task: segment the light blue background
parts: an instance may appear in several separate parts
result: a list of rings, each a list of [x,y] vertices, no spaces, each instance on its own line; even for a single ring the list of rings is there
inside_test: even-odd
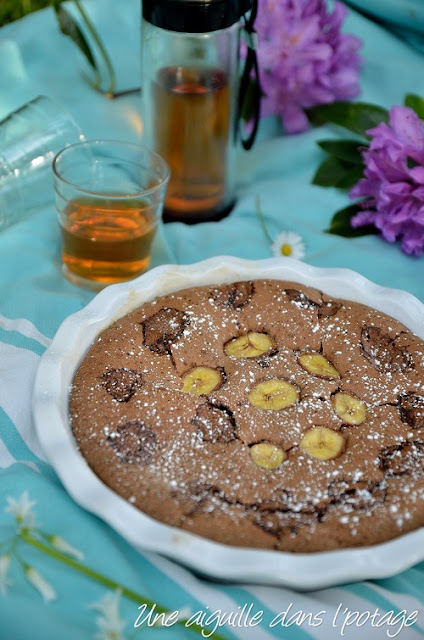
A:
[[[311,186],[311,178],[323,155],[314,142],[338,133],[330,127],[285,138],[271,120],[261,127],[260,140],[249,154],[240,152],[238,167],[238,203],[231,216],[220,222],[188,227],[177,223],[162,227],[156,239],[153,266],[169,262],[190,263],[222,253],[253,259],[270,257],[272,251],[255,214],[255,197],[259,195],[269,231],[273,237],[283,229],[301,233],[307,248],[306,262],[322,267],[349,267],[380,284],[407,290],[424,301],[424,260],[406,256],[397,248],[373,236],[351,240],[324,234],[334,211],[348,204],[346,193]],[[44,530],[64,536],[78,548],[84,550],[87,564],[172,609],[189,604],[194,611],[201,601],[213,604],[223,595],[238,605],[253,601],[266,610],[277,595],[282,611],[291,601],[305,610],[317,603],[322,608],[360,602],[364,611],[377,606],[386,609],[414,604],[424,608],[424,564],[391,579],[300,596],[286,590],[242,588],[206,583],[165,560],[158,569],[154,557],[137,554],[107,526],[78,507],[63,489],[53,473],[30,453],[8,416],[0,411],[0,434],[8,452],[18,460],[38,463],[40,473],[21,463],[0,471],[0,541],[10,532],[11,517],[3,513],[6,495],[16,497],[26,488],[37,501],[37,516]],[[137,141],[140,135],[139,95],[110,101],[95,93],[84,81],[85,62],[72,43],[59,33],[52,10],[46,10],[0,29],[0,117],[41,92],[66,105],[89,138],[103,137]],[[53,337],[62,319],[86,305],[93,295],[64,281],[60,269],[60,243],[51,187],[46,187],[46,206],[31,212],[27,219],[0,234],[0,313],[8,318],[28,318],[44,336]],[[61,597],[55,603],[45,607],[37,593],[28,585],[15,565],[11,574],[14,582],[6,598],[0,595],[0,640],[85,640],[95,635],[94,613],[87,606],[104,595],[104,589],[30,550],[24,554],[55,586]],[[361,99],[387,106],[401,103],[406,92],[424,93],[424,57],[379,26],[352,12],[344,28],[364,38]],[[139,34],[140,8],[137,0],[93,0],[85,6],[104,38],[115,64],[121,89],[139,85]],[[278,630],[259,637],[295,640],[341,637],[326,625],[316,628]],[[0,340],[40,356],[44,347],[16,332],[3,331]],[[145,631],[143,637],[179,639],[195,635],[175,629]],[[400,635],[401,640],[414,640],[422,635],[422,625]],[[123,609],[128,621],[136,619],[135,606],[127,604]],[[380,639],[379,630],[367,628],[367,638]],[[17,401],[29,408],[30,397],[20,398],[17,388]],[[397,2],[384,2],[385,8],[397,11]],[[7,376],[7,363],[0,363],[1,375]]]

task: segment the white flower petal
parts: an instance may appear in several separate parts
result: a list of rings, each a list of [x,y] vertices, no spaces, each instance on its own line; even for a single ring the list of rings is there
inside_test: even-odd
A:
[[[96,640],[125,640],[125,638],[122,634],[121,632],[112,630],[104,630],[106,631],[101,631],[94,636]]]
[[[60,551],[61,551],[71,556],[80,561],[82,561],[84,557],[83,553],[71,545],[64,539],[61,536],[55,535],[50,538],[51,545]]]
[[[107,592],[99,601],[91,604],[89,607],[98,611],[104,616],[110,616],[116,618],[119,614],[119,603],[122,592],[121,588],[115,591]]]
[[[190,607],[189,606],[185,606],[180,610],[178,619],[181,621],[187,620],[191,617],[192,613],[192,611]]]
[[[296,233],[288,231],[283,231],[276,237],[272,246],[273,254],[278,257],[289,257],[297,259],[302,259],[305,255],[305,246],[302,237]]]
[[[29,500],[29,494],[25,490],[17,500],[11,497],[7,497],[8,506],[4,509],[6,513],[11,513],[15,518],[20,528],[34,529],[36,526],[35,519],[35,515],[32,510],[36,503],[36,501]]]
[[[0,577],[3,577],[7,572],[9,568],[10,564],[11,556],[8,554],[3,554],[0,558]]]
[[[112,621],[102,617],[98,617],[96,620],[99,632],[104,635],[108,637],[110,636],[113,637],[121,638],[125,627],[125,620],[116,620]]]
[[[25,576],[30,583],[39,591],[43,598],[46,603],[53,601],[57,598],[57,593],[53,587],[35,568],[31,567],[26,567],[25,572]]]
[[[7,587],[12,584],[8,577],[8,572],[10,564],[11,558],[10,554],[5,554],[0,557],[0,593],[3,595],[7,595]]]
[[[108,592],[99,602],[91,604],[90,607],[100,612],[101,615],[97,617],[96,621],[99,631],[96,637],[99,640],[125,640],[123,633],[126,623],[121,617],[119,611],[120,598],[122,594],[122,590],[119,589],[114,592]]]

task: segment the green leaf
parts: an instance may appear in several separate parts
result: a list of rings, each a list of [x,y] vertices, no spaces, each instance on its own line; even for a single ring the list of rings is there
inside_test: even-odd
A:
[[[314,176],[312,182],[315,185],[325,187],[334,187],[344,189],[348,189],[354,186],[363,175],[363,167],[359,165],[353,164],[340,160],[334,156],[330,156],[321,163]]]
[[[343,127],[353,132],[368,138],[366,131],[374,127],[380,123],[388,121],[388,111],[379,106],[366,103],[336,102],[328,105],[321,105],[308,111],[308,115],[312,122],[321,124],[326,123],[332,123]]]
[[[340,160],[350,162],[350,163],[359,165],[363,168],[363,159],[359,148],[364,147],[364,142],[357,140],[325,140],[317,141],[318,146],[331,155],[334,156]]]
[[[406,94],[404,101],[405,106],[412,108],[417,114],[420,119],[424,119],[424,99],[417,95],[413,94]]]
[[[407,157],[407,165],[408,169],[411,169],[421,165],[413,159],[409,157]]]
[[[335,187],[340,179],[345,175],[346,170],[342,163],[335,157],[332,156],[325,159],[318,168],[312,180],[312,184],[324,187]]]
[[[98,71],[96,62],[90,47],[82,31],[70,13],[62,5],[58,0],[55,0],[54,8],[60,29],[63,34],[71,38],[74,43],[78,46],[92,68],[96,71]]]
[[[368,235],[374,235],[379,234],[379,230],[372,225],[367,225],[362,227],[356,228],[351,227],[350,222],[353,217],[362,210],[361,202],[356,203],[336,212],[332,219],[329,229],[326,230],[326,233],[352,238],[353,237],[358,237]]]
[[[351,189],[355,185],[357,184],[359,180],[363,177],[363,166],[355,165],[345,169],[347,170],[344,175],[340,177],[339,181],[337,182],[336,187],[340,189],[347,190]]]

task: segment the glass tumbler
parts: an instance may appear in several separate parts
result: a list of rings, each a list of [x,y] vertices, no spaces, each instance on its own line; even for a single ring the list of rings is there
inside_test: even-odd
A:
[[[67,110],[47,96],[38,96],[15,110],[0,122],[0,231],[30,215],[31,211],[49,202],[52,197],[51,168],[53,157],[67,145],[84,140],[81,130]]]
[[[143,273],[149,267],[152,243],[161,214],[169,176],[168,165],[159,155],[142,146],[124,142],[104,140],[95,140],[72,145],[57,154],[53,162],[56,204],[62,236],[62,270],[65,276],[75,284],[98,291],[106,285],[131,279]]]

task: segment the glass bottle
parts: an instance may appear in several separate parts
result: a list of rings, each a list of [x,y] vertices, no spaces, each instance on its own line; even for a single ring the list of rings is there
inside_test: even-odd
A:
[[[235,202],[235,153],[237,140],[240,78],[239,63],[241,19],[251,9],[251,0],[144,0],[142,26],[142,98],[143,142],[161,155],[169,163],[171,174],[165,204],[164,217],[165,221],[182,221],[190,223],[220,219],[229,213]]]

